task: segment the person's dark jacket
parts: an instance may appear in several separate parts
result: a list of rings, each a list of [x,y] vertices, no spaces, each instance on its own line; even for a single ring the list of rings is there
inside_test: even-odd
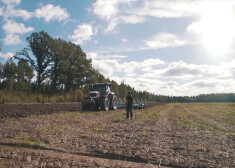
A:
[[[133,96],[132,95],[128,95],[126,98],[127,102],[126,107],[128,108],[132,108],[133,100]]]

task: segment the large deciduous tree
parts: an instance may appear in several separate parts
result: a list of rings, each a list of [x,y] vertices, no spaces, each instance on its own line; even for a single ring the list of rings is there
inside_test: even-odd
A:
[[[61,79],[61,69],[60,64],[62,63],[64,55],[64,49],[66,42],[63,40],[59,38],[60,39],[55,39],[53,42],[53,56],[52,54],[53,60],[51,65],[52,67],[50,79],[51,81],[51,89],[52,93],[56,93],[59,88],[60,88],[61,84],[60,77]]]
[[[31,34],[31,36],[26,38],[26,39],[29,44],[29,48],[26,48],[16,54],[15,58],[19,59],[20,60],[25,60],[29,62],[34,68],[37,73],[37,88],[39,93],[41,89],[41,86],[46,79],[48,79],[49,75],[51,71],[50,64],[53,60],[52,56],[52,52],[53,38],[47,33],[43,31],[42,31],[38,33],[36,32]],[[32,52],[35,57],[35,59],[31,56],[29,55],[29,51],[33,51]],[[23,59],[22,57],[23,55]]]
[[[65,88],[67,92],[68,92],[77,88],[81,88],[84,84],[86,84],[91,74],[91,60],[87,59],[86,60],[86,55],[81,49],[79,45],[76,45],[70,42],[69,42],[67,43],[66,43],[63,49],[63,57],[61,62],[59,66],[60,66],[61,75],[60,77],[61,83],[65,85]]]
[[[91,75],[91,60],[87,59],[85,54],[82,50],[79,45],[76,45],[70,42],[67,42],[59,38],[60,39],[55,39],[53,43],[53,55],[52,53],[53,60],[51,66],[51,87],[54,93],[59,87],[64,86],[66,92],[68,92],[72,90],[80,89],[84,84],[88,83]]]

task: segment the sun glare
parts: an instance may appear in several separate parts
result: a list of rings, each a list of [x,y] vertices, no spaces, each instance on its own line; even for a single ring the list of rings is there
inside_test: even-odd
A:
[[[235,22],[233,10],[234,4],[233,2],[228,0],[229,1],[205,1],[202,6],[201,11],[202,9],[201,16],[202,14],[201,28],[203,39],[204,44],[205,46],[210,52],[218,54],[222,54],[227,52],[228,51],[235,33]]]

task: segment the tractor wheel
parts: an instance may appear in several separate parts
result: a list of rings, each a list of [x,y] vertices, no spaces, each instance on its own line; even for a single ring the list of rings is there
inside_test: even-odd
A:
[[[104,110],[105,111],[109,110],[109,102],[108,98],[103,98],[101,101],[101,110]]]
[[[118,104],[118,100],[116,96],[114,95],[113,94],[112,101],[112,109],[115,110],[117,109]]]

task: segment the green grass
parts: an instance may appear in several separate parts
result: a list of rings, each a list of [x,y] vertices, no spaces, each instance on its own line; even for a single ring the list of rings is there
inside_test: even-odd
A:
[[[47,129],[45,129],[47,128],[43,126],[39,128],[39,130],[41,133],[45,133]]]
[[[140,135],[143,136],[148,137],[150,135],[149,131],[145,130],[144,130],[140,132]]]
[[[33,94],[25,93],[21,91],[4,90],[0,90],[0,104],[15,103],[36,103],[37,101],[37,95]]]
[[[78,124],[82,124],[83,122],[81,120],[74,118],[76,119],[73,119],[72,123],[76,125]]]
[[[0,164],[0,168],[5,168],[5,165],[2,161]]]
[[[17,103],[57,103],[76,102],[81,102],[83,99],[84,95],[82,92],[82,91],[77,90],[70,93],[67,93],[63,95],[46,95],[30,93],[22,91],[10,90],[0,90],[0,104]]]
[[[93,131],[100,131],[104,130],[104,126],[106,125],[102,124],[96,124],[98,125],[93,125],[92,128]]]
[[[224,135],[229,136],[235,136],[235,133],[226,132],[225,134],[224,132]]]
[[[38,142],[30,139],[29,137],[25,136],[22,140],[20,145],[23,146],[31,148],[37,148],[35,149],[40,148],[44,148],[48,146],[43,142]]]

